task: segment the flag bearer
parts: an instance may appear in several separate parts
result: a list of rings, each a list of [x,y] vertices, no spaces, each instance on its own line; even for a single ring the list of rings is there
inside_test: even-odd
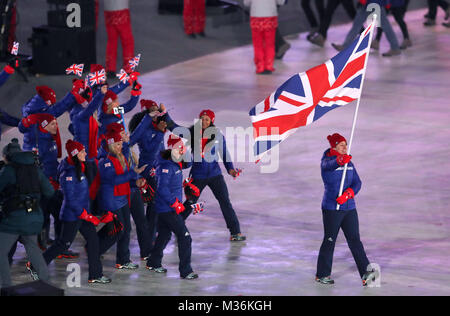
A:
[[[327,137],[331,147],[324,152],[321,163],[321,173],[325,188],[322,204],[322,210],[324,230],[324,236],[318,258],[317,266],[316,281],[323,284],[335,284],[331,277],[332,263],[335,244],[339,229],[343,230],[347,242],[355,261],[364,286],[365,286],[375,279],[375,271],[368,271],[369,263],[362,243],[360,239],[358,217],[354,198],[361,188],[361,181],[351,160],[353,156],[347,155],[347,142],[345,138],[336,133]],[[339,196],[340,185],[345,163],[349,165],[345,178],[343,194]],[[340,209],[336,211],[338,202]]]

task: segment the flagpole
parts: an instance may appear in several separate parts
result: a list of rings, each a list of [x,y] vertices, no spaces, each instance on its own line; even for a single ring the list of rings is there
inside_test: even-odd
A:
[[[358,98],[353,120],[352,128],[349,142],[348,146],[348,150],[347,154],[350,155],[354,132],[355,130],[358,112],[361,99],[363,86],[368,64],[368,58],[370,51],[370,46],[372,41],[373,33],[375,29],[375,23],[377,18],[377,14],[373,14],[372,27],[371,31],[370,31],[368,47],[368,51],[366,56],[365,65],[366,68],[362,75],[361,88],[360,87],[361,93],[359,98]],[[346,164],[345,164],[341,180],[339,192],[338,197],[342,195],[346,175],[348,167],[348,163]],[[336,210],[340,210],[340,205],[338,202]]]

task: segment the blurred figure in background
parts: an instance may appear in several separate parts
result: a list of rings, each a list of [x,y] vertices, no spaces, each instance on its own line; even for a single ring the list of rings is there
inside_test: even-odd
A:
[[[196,38],[196,34],[202,37],[205,37],[205,33],[204,30],[205,26],[206,18],[205,0],[184,0],[183,19],[184,26],[185,32],[188,36],[192,38]]]
[[[327,32],[331,23],[333,15],[334,15],[335,11],[341,2],[345,10],[349,17],[353,20],[356,15],[356,10],[354,4],[352,0],[328,0],[323,19],[321,19],[318,33],[314,35],[307,38],[310,42],[323,48],[327,36]]]
[[[437,10],[438,6],[442,8],[445,12],[445,20],[448,20],[450,16],[450,7],[447,1],[445,0],[427,0],[429,12],[424,16],[426,19],[425,23],[424,21],[424,26],[432,26],[436,25],[436,20]],[[443,23],[444,26],[447,26],[448,23]]]
[[[301,0],[301,5],[304,11],[311,28],[308,38],[309,38],[315,34],[319,29],[319,23],[324,19],[325,13],[324,0],[313,0],[314,3],[318,12],[319,18],[319,22],[316,18],[314,13],[311,8],[310,4],[311,0]]]
[[[118,39],[120,38],[122,45],[122,62],[124,70],[128,71],[128,61],[134,57],[134,38],[132,33],[130,12],[129,9],[129,0],[106,0],[104,3],[104,10],[105,22],[108,38],[106,52],[106,69],[108,78],[115,78],[116,69],[117,51]]]
[[[400,47],[401,49],[405,49],[412,46],[412,43],[410,39],[407,25],[404,19],[408,4],[409,4],[409,0],[390,0],[389,3],[390,5],[388,10],[391,12],[398,25],[400,26],[404,39]],[[383,32],[382,28],[378,28],[377,32],[376,39],[372,41],[371,48],[378,50],[379,48],[379,44]]]
[[[275,36],[278,25],[278,18],[277,5],[281,5],[285,4],[285,0],[244,0],[244,5],[250,7],[250,26],[252,31],[252,35],[254,50],[254,59],[257,74],[270,74],[275,71],[273,64],[275,57]]]

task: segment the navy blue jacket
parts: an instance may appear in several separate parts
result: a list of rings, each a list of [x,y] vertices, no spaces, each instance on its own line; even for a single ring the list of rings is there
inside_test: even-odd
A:
[[[89,185],[86,176],[82,174],[81,181],[77,177],[75,166],[68,163],[67,159],[61,160],[58,170],[60,187],[63,193],[64,197],[60,213],[60,219],[63,221],[72,222],[77,221],[79,217],[83,212],[84,208],[89,214]]]
[[[77,113],[72,117],[72,123],[74,134],[74,140],[80,142],[85,148],[87,152],[89,148],[90,122],[90,118],[103,102],[104,95],[99,91],[97,91],[94,96],[92,100],[86,108],[84,108],[80,105],[77,105],[73,108],[80,108],[82,109],[77,109]]]
[[[0,73],[0,87],[9,79],[10,75],[9,73],[4,70]]]
[[[155,197],[155,209],[157,213],[163,213],[173,211],[175,210],[170,206],[173,205],[177,198],[181,203],[183,200],[183,173],[180,164],[171,160],[170,156],[166,159],[159,155],[158,155],[156,167],[157,187]],[[183,163],[183,168],[190,168],[190,163]]]
[[[149,165],[143,173],[144,176],[147,177],[150,169],[154,168],[156,164],[156,160],[159,153],[165,149],[164,142],[164,137],[165,133],[156,128],[153,124],[152,118],[148,115],[145,115],[144,117],[135,129],[130,136],[130,147],[131,147],[138,143],[139,153],[139,168],[145,164]],[[172,131],[175,128],[179,126],[172,120],[167,113],[166,122],[168,122],[168,130]]]
[[[234,167],[227,149],[224,135],[213,125],[209,127],[215,129],[211,139],[209,139],[204,148],[204,158],[198,150],[201,150],[201,139],[194,139],[194,128],[191,126],[191,147],[193,151],[194,160],[191,171],[191,176],[195,179],[203,179],[215,177],[222,174],[218,161],[222,159],[226,170],[234,169]]]
[[[0,139],[1,141],[2,124],[5,124],[9,126],[16,127],[18,126],[20,120],[7,114],[7,113],[0,109]],[[4,70],[0,73],[0,87],[5,83],[10,76],[11,75]]]
[[[344,167],[339,165],[336,160],[336,156],[328,156],[330,149],[327,149],[324,153],[321,162],[321,174],[325,189],[322,204],[322,209],[329,210],[336,210],[337,204],[336,200],[339,194],[339,190]],[[349,162],[343,189],[352,188],[356,196],[360,189],[362,183],[352,162]],[[340,206],[340,210],[351,210],[356,208],[355,199],[349,199],[348,201]]]
[[[0,139],[1,141],[2,124],[8,125],[9,126],[16,127],[19,125],[20,121],[18,118],[11,116],[2,110],[0,108]]]
[[[40,113],[47,113],[51,114],[57,118],[66,112],[71,110],[74,105],[76,104],[76,100],[72,93],[68,93],[63,99],[50,106],[37,94],[30,100],[22,106],[22,116],[26,117],[31,114]]]
[[[105,134],[107,125],[108,125],[115,122],[125,125],[122,118],[121,117],[114,114],[107,114],[103,112],[102,107],[100,107],[99,116],[99,121],[101,124],[99,128],[99,134]],[[139,96],[131,96],[129,100],[129,101],[124,104],[123,104],[119,106],[124,108],[124,112],[127,113],[133,110],[137,104],[138,100],[139,100]]]
[[[98,165],[101,182],[99,190],[97,196],[100,210],[107,211],[115,211],[123,207],[128,203],[129,203],[127,195],[115,196],[114,194],[114,187],[117,185],[129,182],[132,180],[137,180],[138,176],[134,170],[130,169],[126,171],[121,175],[117,175],[114,166],[109,156],[100,160]]]
[[[27,128],[23,126],[22,122],[20,122],[18,127],[20,132],[24,134],[23,145],[23,151],[31,151],[38,148],[39,155],[39,159],[45,175],[49,178],[51,177],[53,180],[57,181],[58,167],[58,150],[57,145],[51,134],[42,132],[39,128],[39,124],[34,124]]]

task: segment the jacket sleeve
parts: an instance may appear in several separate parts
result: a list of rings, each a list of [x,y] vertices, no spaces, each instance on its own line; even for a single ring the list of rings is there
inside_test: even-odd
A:
[[[1,123],[5,124],[9,126],[18,127],[20,120],[18,118],[11,116],[2,110],[0,108],[0,119]]]
[[[179,127],[183,127],[179,125],[170,117],[169,113],[167,113],[166,119],[167,127],[171,132],[176,128]],[[179,136],[178,134],[177,136]]]
[[[79,119],[85,120],[89,119],[99,107],[102,104],[104,96],[100,91],[97,91],[87,108],[83,109],[78,115]]]
[[[48,179],[44,174],[41,169],[38,169],[39,179],[41,191],[41,194],[48,198],[52,197],[54,194],[54,189],[52,185],[50,183]]]
[[[63,174],[60,178],[60,186],[64,196],[65,203],[69,206],[71,210],[73,210],[75,215],[78,217],[82,214],[83,210],[82,204],[81,204],[79,200],[80,198],[77,192],[76,182],[77,180],[75,175],[72,175],[72,181],[68,181],[67,178],[68,174]]]
[[[340,167],[339,166],[338,164],[335,156],[330,156],[332,157],[324,157],[321,162],[321,169],[324,171],[331,171],[336,169]]]
[[[276,0],[277,4],[278,5],[282,5],[286,4],[286,0]]]
[[[355,167],[353,164],[353,169],[354,173],[352,182],[350,186],[353,190],[355,195],[357,195],[360,190],[362,185],[362,181],[360,179]]]
[[[121,106],[122,107],[124,108],[124,112],[127,113],[133,110],[137,104],[138,100],[139,100],[139,96],[131,96],[129,101]]]
[[[118,94],[122,92],[124,90],[129,86],[129,82],[128,81],[125,83],[119,82],[118,84],[114,86],[109,88],[109,90],[110,90],[116,94]]]
[[[59,117],[67,111],[71,110],[73,106],[76,101],[74,95],[73,97],[72,93],[68,93],[63,99],[48,108],[48,112],[57,118]]]
[[[152,122],[150,115],[145,115],[145,116],[130,136],[130,147],[135,145],[135,144],[141,140],[144,135],[145,131],[149,130]]]
[[[173,172],[169,169],[171,168],[166,169],[162,167],[161,168],[158,173],[157,179],[157,193],[169,206],[174,204],[177,198],[176,197],[170,190],[169,187],[170,178],[173,176]],[[166,173],[162,171],[164,170],[168,170],[168,172]]]
[[[10,76],[9,72],[8,74],[4,69],[0,74],[0,87],[7,81]]]
[[[222,133],[220,133],[220,137],[222,137],[222,148],[219,148],[223,161],[225,167],[227,171],[233,169],[234,169],[233,163],[232,162],[231,157],[228,151],[226,146],[226,142],[225,138]]]

